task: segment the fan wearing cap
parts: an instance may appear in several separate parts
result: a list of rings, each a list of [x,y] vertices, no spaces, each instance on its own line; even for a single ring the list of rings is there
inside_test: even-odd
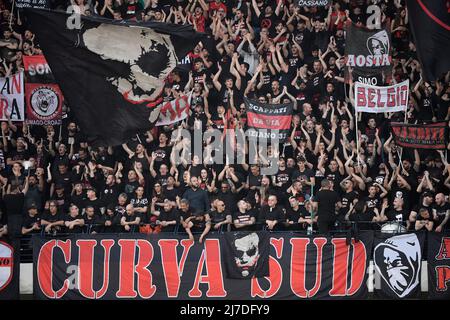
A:
[[[416,221],[419,220],[424,220],[425,215],[426,216],[433,217],[432,207],[434,200],[434,194],[428,191],[424,192],[421,198],[421,202],[412,209],[409,216],[409,220],[412,225],[415,225]],[[420,211],[421,213],[421,209],[423,209],[427,211],[428,211],[427,215],[424,214],[422,210],[422,218],[418,218]]]
[[[68,199],[65,194],[65,189],[63,185],[61,184],[56,184],[55,187],[55,192],[50,199],[56,201],[58,208],[61,212],[67,212],[69,208],[69,203]]]
[[[23,219],[22,226],[22,235],[36,233],[40,232],[41,228],[40,223],[40,216],[38,210],[38,209],[35,203],[31,203],[27,208],[27,212]]]
[[[97,197],[97,193],[95,188],[91,187],[88,187],[86,192],[87,198],[86,198],[84,203],[84,207],[92,206],[94,208],[95,214],[99,216],[104,212],[104,208],[105,206],[102,200]]]

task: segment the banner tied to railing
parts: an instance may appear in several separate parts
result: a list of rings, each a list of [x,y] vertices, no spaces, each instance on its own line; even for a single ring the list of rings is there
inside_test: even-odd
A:
[[[302,236],[256,232],[248,232],[225,238],[224,234],[210,235],[202,245],[180,236],[148,235],[138,234],[72,235],[62,239],[44,239],[37,235],[33,239],[34,271],[34,294],[37,299],[237,299],[364,299],[367,295],[367,269],[371,254],[373,232],[361,232],[358,241],[352,240],[348,243],[346,237]],[[265,240],[270,243],[267,255],[263,247]],[[230,246],[232,250],[225,250],[226,246]]]

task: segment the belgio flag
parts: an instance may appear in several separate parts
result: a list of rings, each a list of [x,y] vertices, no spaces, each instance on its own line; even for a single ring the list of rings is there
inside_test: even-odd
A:
[[[423,72],[425,80],[432,81],[438,78],[444,73],[450,70],[450,60],[448,57],[450,50],[450,14],[447,7],[448,0],[408,0],[406,1],[409,19],[414,38],[418,56],[423,68]]]
[[[177,64],[201,40],[202,34],[194,32],[193,27],[150,22],[146,23],[120,22],[99,18],[79,16],[71,16],[65,13],[43,10],[25,9],[26,17],[37,37],[52,71],[81,128],[87,135],[90,143],[95,146],[110,146],[122,144],[135,134],[150,129],[158,118],[162,100],[161,95],[164,85],[164,80]]]

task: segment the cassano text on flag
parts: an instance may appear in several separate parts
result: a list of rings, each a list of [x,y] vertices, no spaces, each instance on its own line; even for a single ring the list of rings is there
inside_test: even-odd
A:
[[[409,80],[405,81],[395,85],[382,87],[369,85],[358,82],[355,82],[354,91],[355,111],[360,112],[376,113],[391,112],[406,111],[408,106],[409,90]]]
[[[379,74],[384,73],[385,77],[389,75],[391,68],[392,59],[391,54],[391,43],[389,31],[385,28],[378,30],[371,30],[357,27],[351,23],[347,29],[345,50],[346,58],[345,56],[346,65],[345,74],[347,82],[349,82],[350,76],[349,69],[356,71],[361,75],[378,73]]]
[[[0,78],[0,120],[6,120],[7,118],[5,112],[9,112],[11,120],[16,121],[24,121],[24,80],[24,75],[22,71],[4,78]]]
[[[408,124],[393,122],[391,125],[392,131],[396,144],[404,147],[411,148],[434,149],[446,149],[447,145],[447,133],[448,127],[446,122],[442,122],[426,124]]]
[[[223,249],[223,257],[226,264],[227,278],[250,279],[254,277],[259,277],[269,276],[269,251],[270,245],[268,232],[229,232],[224,233],[226,244]]]
[[[373,253],[373,259],[377,276],[381,276],[381,290],[380,295],[393,298],[406,298],[416,295],[420,289],[420,277],[421,273],[423,242],[424,244],[424,233],[410,233],[386,238],[384,235],[379,235],[380,238],[375,238],[375,247]]]
[[[442,75],[450,70],[450,61],[449,57],[450,51],[450,27],[449,0],[407,0],[406,3],[408,10],[409,26],[412,32],[418,56],[422,67],[424,79],[427,81],[434,81]]]
[[[180,60],[198,43],[203,35],[194,31],[192,27],[151,22],[140,23],[136,22],[121,22],[100,18],[81,16],[80,28],[68,29],[67,22],[69,15],[65,13],[31,9],[25,9],[25,13],[56,79],[81,129],[88,136],[88,142],[95,146],[110,146],[122,144],[136,134],[150,129],[158,119],[162,100],[161,95],[164,85],[164,81]]]
[[[183,120],[189,116],[190,108],[187,95],[182,96],[177,98],[171,101],[165,102],[161,108],[158,121],[157,120],[156,126],[160,126],[169,125],[177,122]]]
[[[293,107],[293,103],[281,104],[268,104],[260,103],[257,101],[244,98],[245,106],[246,104],[248,130],[250,137],[256,137],[260,139],[278,139],[280,143],[285,141],[288,137],[291,124]]]

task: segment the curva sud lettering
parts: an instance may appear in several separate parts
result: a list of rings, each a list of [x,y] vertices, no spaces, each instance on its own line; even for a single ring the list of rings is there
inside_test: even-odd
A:
[[[373,239],[371,234],[366,240],[357,242],[353,241],[347,246],[345,238],[302,237],[282,236],[278,238],[271,237],[271,255],[268,262],[270,273],[265,282],[256,278],[245,280],[226,278],[221,249],[221,237],[205,239],[204,246],[182,238],[150,240],[140,237],[129,239],[120,239],[116,237],[72,237],[66,240],[50,240],[38,239],[35,243],[35,296],[42,299],[176,299],[204,298],[225,299],[241,299],[281,297],[295,299],[301,298],[348,297],[357,298],[368,291],[365,283],[369,249]],[[70,285],[70,276],[67,272],[67,266],[78,266],[79,282],[74,286]]]

